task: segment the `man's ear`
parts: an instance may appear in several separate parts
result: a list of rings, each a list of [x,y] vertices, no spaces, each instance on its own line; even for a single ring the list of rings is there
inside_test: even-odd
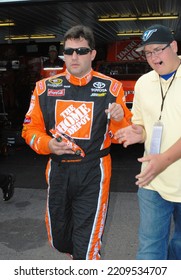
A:
[[[96,50],[92,50],[91,55],[91,60],[93,61],[95,59],[97,52]]]
[[[177,40],[176,42],[175,40],[171,42],[170,45],[173,51],[176,53],[178,52],[178,47]]]

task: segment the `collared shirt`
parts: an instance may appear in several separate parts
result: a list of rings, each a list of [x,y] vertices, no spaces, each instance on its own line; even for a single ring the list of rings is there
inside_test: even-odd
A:
[[[158,121],[161,110],[162,98],[160,86],[160,80],[164,95],[166,92],[172,79],[172,76],[167,80],[160,78],[158,74],[153,70],[139,78],[135,86],[135,93],[132,111],[133,115],[132,122],[144,126],[146,132],[145,151],[145,155],[149,154],[152,132],[154,123]],[[174,80],[167,93],[165,100],[161,118],[163,125],[163,132],[161,146],[161,153],[165,151],[173,145],[181,136],[181,131],[180,127],[181,119],[181,66],[179,66]],[[171,165],[154,179],[146,188],[156,190],[165,200],[176,202],[181,202],[181,159]],[[144,169],[147,163],[142,163],[142,169]]]

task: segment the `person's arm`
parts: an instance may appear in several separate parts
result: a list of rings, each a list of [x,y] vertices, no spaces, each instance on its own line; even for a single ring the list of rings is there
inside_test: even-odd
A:
[[[123,128],[122,128],[116,131],[114,135],[114,137],[121,145],[122,143],[125,148],[128,146],[137,143],[143,143],[145,140],[146,134],[144,129],[143,126],[134,124],[131,125],[127,127]]]
[[[116,83],[118,83],[115,88],[118,88],[117,93],[116,92],[117,96],[115,102],[111,104],[109,108],[105,110],[106,113],[110,112],[110,122],[109,129],[113,136],[118,129],[129,126],[131,124],[131,120],[132,114],[130,110],[127,107],[125,103],[125,99],[124,92],[122,85],[120,82],[116,81]],[[114,138],[112,138],[111,142],[114,143],[118,143],[118,141]],[[113,82],[112,86],[114,89],[114,85],[115,85]]]
[[[138,159],[139,162],[144,163],[142,162],[147,162],[147,166],[145,168],[141,173],[136,176],[137,182],[135,183],[141,187],[142,187],[146,185],[151,181],[159,174],[165,170],[165,169],[178,160],[181,159],[181,137],[179,140],[168,149],[164,152],[160,154],[150,154],[148,155]]]
[[[46,132],[44,120],[39,104],[39,100],[37,90],[37,86],[36,86],[32,96],[31,99],[29,109],[27,113],[26,114],[25,119],[23,125],[22,136],[25,140],[25,141],[36,153],[41,154],[48,154],[50,153],[50,149],[48,144],[51,139],[52,139]]]
[[[111,104],[110,104],[109,108],[105,110],[106,114],[110,114],[110,119],[117,121],[115,122],[120,122],[124,117],[124,111],[121,105],[115,102]]]
[[[67,146],[67,144],[62,141],[63,142],[58,142],[49,135],[48,135],[46,131],[44,119],[39,103],[38,90],[38,84],[39,86],[38,82],[31,98],[30,106],[28,111],[25,117],[24,123],[23,125],[22,136],[25,140],[25,141],[36,153],[41,154],[48,155],[46,154],[54,153],[58,155],[63,154],[74,154],[71,149]],[[43,86],[44,86],[42,82],[41,83],[41,87],[42,91],[44,90]]]
[[[181,159],[181,138],[179,138],[176,142],[175,144],[174,144],[168,149],[164,152],[165,156],[170,164],[171,164],[180,159]]]

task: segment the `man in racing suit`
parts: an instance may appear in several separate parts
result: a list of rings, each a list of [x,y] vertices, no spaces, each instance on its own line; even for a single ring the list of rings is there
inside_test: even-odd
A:
[[[41,79],[56,75],[61,73],[64,72],[65,68],[64,61],[58,57],[58,51],[55,45],[51,45],[50,47],[49,45],[49,59],[45,60],[43,63],[40,75],[41,77]]]
[[[91,67],[92,62],[96,55],[93,33],[87,26],[76,26],[67,31],[64,38],[64,53],[66,68],[64,73],[37,82],[25,120],[22,135],[31,148],[40,154],[51,154],[46,170],[46,177],[48,185],[48,192],[46,218],[46,223],[49,241],[53,247],[62,252],[71,254],[75,260],[85,259],[90,260],[100,258],[101,241],[107,212],[111,171],[111,158],[109,152],[112,138],[111,137],[118,128],[130,125],[131,113],[124,103],[124,93],[120,82],[94,71]],[[74,139],[76,143],[84,152],[85,156],[77,155],[65,141],[57,141],[49,131],[57,128],[63,133]]]

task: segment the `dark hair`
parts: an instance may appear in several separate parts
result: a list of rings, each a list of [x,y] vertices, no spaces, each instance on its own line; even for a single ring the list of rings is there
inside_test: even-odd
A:
[[[89,27],[81,25],[77,25],[75,26],[74,26],[67,31],[64,36],[64,46],[66,41],[66,40],[71,39],[76,39],[83,38],[88,41],[88,44],[91,49],[95,49],[95,41],[94,37],[93,32]]]

